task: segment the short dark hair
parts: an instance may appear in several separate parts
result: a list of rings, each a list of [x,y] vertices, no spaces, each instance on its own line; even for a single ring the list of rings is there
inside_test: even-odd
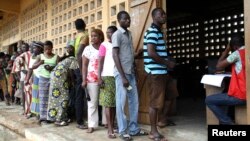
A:
[[[115,26],[110,26],[106,29],[108,29],[112,30],[113,34],[117,29],[117,27]]]
[[[44,47],[45,45],[53,47],[53,43],[50,41],[48,40],[44,42]]]
[[[154,17],[158,11],[162,10],[162,8],[158,7],[156,9],[155,7],[151,13],[151,16]]]
[[[240,47],[244,45],[244,39],[242,35],[238,34],[234,34],[231,36],[230,45],[231,46],[239,46]]]
[[[83,19],[76,19],[75,22],[75,28],[78,30],[84,30],[86,26],[86,25]]]
[[[4,52],[0,52],[0,58],[4,58],[5,57],[5,53]]]
[[[5,54],[5,58],[11,58],[11,55],[9,54]]]
[[[124,11],[120,11],[117,15],[117,20],[120,20],[122,15],[122,14],[126,14],[129,15],[128,12]]]

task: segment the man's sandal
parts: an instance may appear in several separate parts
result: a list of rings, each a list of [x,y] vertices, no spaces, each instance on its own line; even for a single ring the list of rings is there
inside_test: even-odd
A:
[[[139,132],[133,135],[130,136],[143,136],[148,135],[148,133],[142,130],[139,131]]]
[[[133,140],[131,136],[128,134],[123,134],[119,136],[123,141],[132,141]]]
[[[155,136],[151,134],[149,134],[149,139],[153,140],[154,141],[168,141],[164,136],[160,134],[161,135]]]

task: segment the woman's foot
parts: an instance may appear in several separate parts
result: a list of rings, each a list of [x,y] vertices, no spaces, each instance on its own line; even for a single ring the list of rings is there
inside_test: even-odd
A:
[[[56,120],[55,125],[60,126],[67,126],[69,124],[65,121],[57,121]]]
[[[94,132],[94,128],[90,128],[92,127],[88,128],[87,133],[93,133]]]
[[[108,138],[112,139],[116,138],[116,135],[113,133],[109,133],[108,136]]]
[[[33,114],[32,113],[28,113],[26,116],[27,119],[31,118],[32,116],[33,118]]]

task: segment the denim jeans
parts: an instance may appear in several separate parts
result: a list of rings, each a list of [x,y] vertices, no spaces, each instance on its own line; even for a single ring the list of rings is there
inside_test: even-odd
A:
[[[127,134],[134,135],[140,131],[137,121],[138,119],[138,107],[139,109],[138,93],[136,83],[135,75],[133,74],[126,74],[126,78],[128,79],[129,83],[132,87],[132,89],[131,90],[127,90],[123,85],[122,80],[120,75],[115,76],[116,86],[116,106],[117,120],[118,124],[119,134]],[[125,110],[126,98],[128,98],[128,106],[129,114],[129,118],[128,120],[125,114]],[[128,123],[129,121],[129,125]]]
[[[208,107],[215,115],[218,119],[221,125],[222,124],[234,124],[234,123],[231,118],[227,115],[227,111],[224,110],[224,108],[228,109],[229,106],[239,105],[243,105],[246,104],[246,100],[243,100],[230,96],[229,97],[227,93],[220,93],[222,94],[218,94],[207,96],[205,102]]]

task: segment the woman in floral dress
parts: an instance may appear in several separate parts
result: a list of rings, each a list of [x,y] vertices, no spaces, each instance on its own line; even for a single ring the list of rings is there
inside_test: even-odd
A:
[[[68,124],[67,122],[68,120],[68,113],[67,115],[69,100],[69,91],[72,86],[69,86],[74,82],[72,79],[73,74],[73,70],[79,68],[76,58],[74,56],[74,50],[73,46],[68,45],[70,46],[67,46],[67,51],[70,55],[65,59],[58,63],[58,65],[53,69],[51,73],[50,84],[49,97],[48,112],[48,116],[47,118],[51,121],[55,121],[55,124],[60,126],[64,126]]]

